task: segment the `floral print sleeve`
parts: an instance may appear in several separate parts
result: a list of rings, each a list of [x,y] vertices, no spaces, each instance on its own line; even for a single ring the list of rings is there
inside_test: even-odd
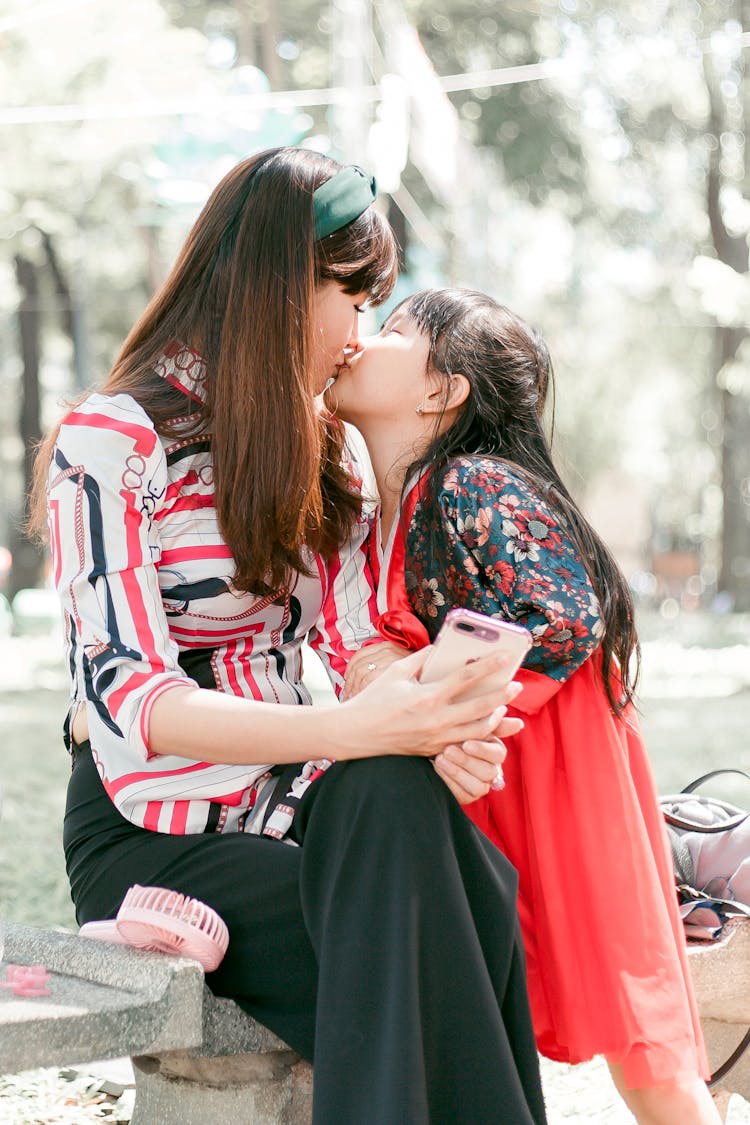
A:
[[[568,678],[599,645],[603,629],[598,602],[579,555],[562,522],[552,514],[537,492],[510,468],[495,460],[466,458],[453,463],[446,473],[438,497],[445,535],[447,565],[443,571],[431,557],[421,507],[418,503],[408,530],[405,573],[406,586],[413,609],[434,636],[450,607],[461,606],[521,624],[530,629],[535,641],[523,666],[562,682]]]

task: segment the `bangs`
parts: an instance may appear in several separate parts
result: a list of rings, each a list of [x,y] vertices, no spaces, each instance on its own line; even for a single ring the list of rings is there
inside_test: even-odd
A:
[[[494,304],[490,298],[471,290],[461,289],[425,289],[404,300],[391,315],[400,309],[407,313],[414,321],[421,332],[429,337],[430,347],[428,362],[433,368],[447,374],[452,373],[456,350],[460,356],[462,344],[469,342],[466,337],[477,317],[487,309],[488,304]]]
[[[368,293],[372,304],[377,305],[385,301],[392,291],[398,275],[398,249],[394,234],[386,220],[371,206],[364,213],[345,227],[316,244],[318,281],[335,281],[349,294]]]
[[[455,295],[449,290],[427,289],[423,290],[404,300],[393,312],[403,310],[413,319],[422,333],[429,336],[432,349],[436,346],[438,339],[446,330],[459,311]]]
[[[507,312],[494,299],[473,289],[423,289],[407,298],[397,307],[407,313],[430,341],[429,364],[444,375],[452,375],[453,371],[461,369],[463,355],[480,349],[482,337],[477,334],[480,326],[485,328],[485,339],[493,339],[496,331],[494,320],[498,313]]]

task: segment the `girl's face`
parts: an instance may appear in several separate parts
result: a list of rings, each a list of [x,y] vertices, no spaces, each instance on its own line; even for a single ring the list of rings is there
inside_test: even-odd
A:
[[[327,281],[317,288],[314,303],[314,318],[313,389],[316,395],[322,392],[329,378],[333,377],[346,360],[344,349],[352,349],[355,354],[360,348],[358,333],[358,318],[362,307],[368,299],[368,293],[352,295],[345,293],[342,287],[335,282]]]
[[[386,321],[379,334],[361,340],[361,350],[349,358],[347,364],[339,369],[336,382],[327,393],[326,402],[343,420],[351,422],[364,432],[371,424],[380,421],[392,422],[413,417],[417,407],[423,406],[427,395],[436,391],[435,381],[428,376],[429,337],[420,331],[415,321],[404,310],[396,310]]]

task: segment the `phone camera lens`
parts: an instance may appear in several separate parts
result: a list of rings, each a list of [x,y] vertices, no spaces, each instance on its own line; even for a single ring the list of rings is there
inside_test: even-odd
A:
[[[458,622],[455,627],[459,630],[467,632],[474,632],[474,627],[472,624],[465,622]]]

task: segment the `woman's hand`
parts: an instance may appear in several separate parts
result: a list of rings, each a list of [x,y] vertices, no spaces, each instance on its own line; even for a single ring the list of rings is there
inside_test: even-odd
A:
[[[366,645],[351,656],[346,667],[344,690],[341,697],[342,701],[353,698],[396,661],[404,659],[410,654],[408,649],[390,642],[384,641],[382,643]]]
[[[490,740],[498,732],[513,733],[503,725],[507,705],[518,691],[516,684],[499,690],[494,685],[474,698],[462,699],[460,695],[496,674],[508,661],[504,655],[495,653],[465,665],[438,681],[422,684],[417,679],[429,651],[425,649],[395,662],[357,695],[325,713],[327,755],[342,760],[390,754],[434,757],[451,745]],[[480,773],[487,773],[486,761]]]

